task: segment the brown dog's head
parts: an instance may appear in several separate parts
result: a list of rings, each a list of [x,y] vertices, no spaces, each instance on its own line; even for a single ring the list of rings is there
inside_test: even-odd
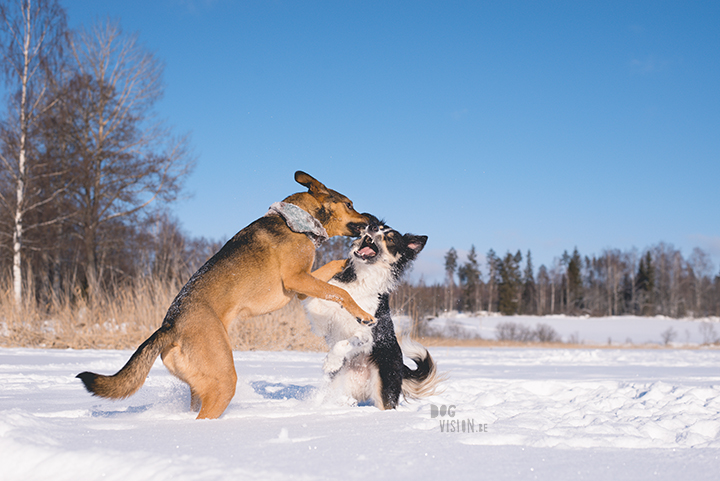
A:
[[[371,215],[358,213],[353,207],[352,201],[345,196],[327,187],[323,184],[305,172],[297,171],[295,175],[295,181],[308,188],[308,192],[299,193],[289,196],[285,201],[301,207],[320,221],[330,237],[339,235],[350,236],[359,236],[363,228],[368,225],[372,217]]]

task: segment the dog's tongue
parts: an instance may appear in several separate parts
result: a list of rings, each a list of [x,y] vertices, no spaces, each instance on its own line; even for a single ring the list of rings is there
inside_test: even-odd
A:
[[[363,257],[370,257],[374,255],[375,253],[373,249],[369,247],[364,247],[358,251],[358,255],[359,254]]]

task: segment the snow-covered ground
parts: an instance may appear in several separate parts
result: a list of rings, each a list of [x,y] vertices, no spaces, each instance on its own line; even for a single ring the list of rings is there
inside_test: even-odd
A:
[[[114,403],[89,396],[74,375],[86,369],[110,374],[125,363],[130,351],[0,349],[0,478],[4,480],[118,480],[361,479],[485,479],[610,480],[666,479],[717,480],[720,463],[720,350],[434,348],[430,350],[442,370],[450,373],[443,393],[422,401],[405,402],[395,411],[383,412],[371,406],[354,406],[322,401],[321,353],[285,352],[235,352],[235,363],[240,377],[236,396],[221,419],[198,421],[190,410],[188,389],[156,362],[144,387],[134,397]]]
[[[530,329],[535,329],[538,324],[546,324],[553,328],[562,338],[563,342],[578,342],[588,344],[665,344],[663,335],[670,332],[672,345],[687,345],[709,343],[720,341],[720,318],[676,319],[664,317],[616,316],[599,318],[587,317],[577,317],[560,315],[552,316],[471,316],[453,313],[430,320],[427,326],[432,330],[454,337],[481,337],[485,339],[496,340],[496,328],[499,323],[511,322],[523,325]],[[409,319],[398,318],[395,323],[405,328]]]

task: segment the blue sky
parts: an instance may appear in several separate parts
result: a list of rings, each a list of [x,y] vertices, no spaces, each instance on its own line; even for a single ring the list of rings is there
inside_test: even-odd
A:
[[[358,209],[383,217],[396,229],[430,236],[413,275],[441,281],[443,254],[452,246],[463,254],[474,244],[480,253],[532,250],[535,267],[577,247],[582,255],[600,254],[604,248],[643,249],[663,241],[681,249],[687,257],[696,245],[712,253],[716,270],[720,260],[720,2],[609,1],[599,2],[248,1],[212,0],[64,0],[72,27],[107,17],[118,19],[126,32],[137,32],[142,42],[165,63],[165,96],[156,109],[178,134],[190,132],[198,165],[186,185],[191,196],[173,208],[188,234],[224,240],[265,212],[270,204],[303,188],[293,182],[293,172],[301,168],[352,199]]]

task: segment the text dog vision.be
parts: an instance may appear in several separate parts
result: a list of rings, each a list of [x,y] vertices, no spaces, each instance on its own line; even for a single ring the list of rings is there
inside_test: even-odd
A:
[[[441,432],[475,433],[476,432],[482,433],[487,431],[487,424],[476,423],[474,419],[441,419],[439,420]],[[443,417],[454,418],[456,413],[456,406],[452,405],[448,406],[444,405],[440,406],[432,405],[430,406],[431,418]]]

